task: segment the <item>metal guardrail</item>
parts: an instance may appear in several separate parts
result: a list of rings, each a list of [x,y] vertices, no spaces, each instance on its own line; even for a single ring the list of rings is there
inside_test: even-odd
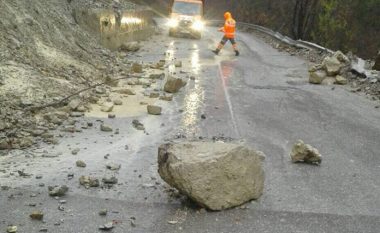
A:
[[[314,43],[309,42],[301,40],[294,40],[291,38],[287,36],[285,36],[278,32],[276,32],[268,28],[261,26],[253,24],[241,22],[237,23],[238,28],[249,29],[258,31],[275,39],[290,46],[291,46],[303,49],[316,50],[322,52],[331,53],[329,54],[335,53],[331,50],[323,47]],[[219,25],[224,23],[224,21],[220,20],[208,20],[209,24],[214,25]]]

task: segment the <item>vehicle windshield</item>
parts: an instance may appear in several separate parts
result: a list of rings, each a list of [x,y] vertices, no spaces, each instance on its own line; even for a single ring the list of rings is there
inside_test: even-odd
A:
[[[173,6],[173,13],[181,14],[186,15],[201,15],[202,13],[202,6],[200,3],[182,2],[175,2]]]

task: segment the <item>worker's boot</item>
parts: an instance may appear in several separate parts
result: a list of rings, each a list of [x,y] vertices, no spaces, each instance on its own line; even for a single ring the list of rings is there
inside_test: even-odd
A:
[[[235,50],[235,56],[239,56],[240,54],[241,53],[237,50]]]
[[[216,49],[211,51],[217,55],[219,54],[220,50],[221,49]]]

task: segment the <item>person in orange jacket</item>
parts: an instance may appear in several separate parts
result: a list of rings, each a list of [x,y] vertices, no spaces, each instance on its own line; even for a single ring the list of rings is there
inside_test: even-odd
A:
[[[233,47],[236,56],[239,56],[240,54],[237,48],[237,44],[235,39],[236,21],[232,18],[232,14],[230,12],[226,12],[224,15],[225,21],[224,27],[220,28],[219,31],[224,32],[224,36],[218,46],[216,50],[213,50],[213,51],[217,56],[221,50],[228,41],[230,41]]]

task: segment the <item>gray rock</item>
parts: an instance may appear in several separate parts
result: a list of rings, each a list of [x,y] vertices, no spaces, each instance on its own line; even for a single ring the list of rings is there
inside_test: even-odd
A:
[[[68,106],[70,109],[71,110],[75,110],[80,106],[81,102],[81,100],[79,99],[74,99],[70,101],[68,105]]]
[[[17,233],[18,228],[16,227],[18,226],[8,226],[6,230],[7,232],[8,233]]]
[[[50,197],[51,196],[57,196],[59,197],[64,196],[69,189],[66,185],[62,185],[64,186],[49,186],[48,188]]]
[[[107,91],[108,90],[104,87],[102,86],[98,86],[95,88],[95,92],[98,94],[105,94]]]
[[[304,162],[304,163],[317,164],[321,164],[322,160],[322,157],[318,150],[314,148],[310,145],[306,144],[301,140],[294,144],[290,156],[292,160],[293,163]]]
[[[106,166],[107,169],[115,171],[116,170],[120,170],[121,166],[122,165],[118,164],[110,162],[111,163],[107,163]]]
[[[72,117],[76,118],[84,116],[84,113],[82,112],[71,112],[70,115],[70,117]]]
[[[113,130],[114,129],[110,126],[105,124],[102,124],[101,127],[101,131],[106,132],[112,132]]]
[[[158,106],[150,105],[149,106],[148,104],[147,109],[148,114],[153,115],[161,115],[162,111],[162,108]]]
[[[172,101],[173,99],[173,95],[163,95],[162,97],[161,95],[159,99],[161,100],[168,101]]]
[[[176,61],[175,63],[175,67],[179,68],[182,67],[182,61]]]
[[[152,98],[157,98],[161,95],[160,94],[156,92],[151,92],[153,93],[150,93],[149,97]]]
[[[333,76],[338,75],[341,69],[342,65],[339,60],[335,57],[326,57],[323,61],[323,65],[328,75],[329,76]]]
[[[71,155],[77,155],[80,151],[80,149],[78,148],[74,149],[73,149],[71,153],[73,154]]]
[[[313,84],[321,84],[326,77],[327,77],[327,73],[323,70],[317,70],[315,71],[310,71],[309,82]]]
[[[107,102],[103,104],[101,108],[101,111],[104,112],[111,112],[113,110],[114,106],[114,104],[110,102]]]
[[[88,176],[81,176],[79,179],[80,186],[81,185],[87,187],[85,188],[95,187],[99,187],[99,180],[97,178]]]
[[[112,176],[113,177],[105,177],[102,179],[103,183],[108,184],[116,184],[118,183],[118,179],[117,178]]]
[[[122,105],[123,103],[124,102],[120,99],[116,99],[112,102],[116,105]]]
[[[137,63],[133,63],[131,67],[131,71],[134,73],[143,73],[143,68],[141,64]]]
[[[86,167],[86,163],[83,161],[82,160],[78,160],[77,162],[76,160],[76,166],[79,167],[83,168]]]
[[[103,225],[99,226],[99,229],[105,231],[109,231],[114,228],[113,223],[114,222],[111,222],[107,223]]]
[[[333,77],[326,77],[322,82],[323,85],[332,85],[336,83],[336,79]]]
[[[127,95],[136,95],[136,92],[130,89],[124,88],[122,89],[116,90],[117,93]]]
[[[141,47],[139,43],[137,42],[126,42],[128,43],[123,43],[120,47],[121,50],[129,52],[137,52]]]
[[[177,93],[180,89],[186,85],[186,81],[185,83],[181,78],[171,77],[173,76],[169,77],[168,77],[164,86],[164,91],[170,93]]]
[[[336,82],[334,83],[341,85],[346,85],[348,82],[348,80],[342,76],[338,75],[337,75],[335,79],[336,79]]]
[[[30,214],[30,218],[34,220],[41,220],[39,221],[43,220],[44,214],[40,211],[34,211]]]
[[[160,146],[158,157],[159,173],[162,179],[199,204],[212,210],[220,210],[238,206],[253,199],[257,199],[262,195],[264,186],[264,171],[262,167],[262,162],[265,157],[262,153],[240,145],[223,143],[201,142],[188,142],[190,143],[168,144]]]
[[[106,216],[108,214],[108,210],[107,209],[103,209],[99,211],[99,215],[102,216]]]
[[[145,128],[143,124],[139,121],[137,120],[133,120],[132,124],[135,129],[140,130],[145,130]]]

